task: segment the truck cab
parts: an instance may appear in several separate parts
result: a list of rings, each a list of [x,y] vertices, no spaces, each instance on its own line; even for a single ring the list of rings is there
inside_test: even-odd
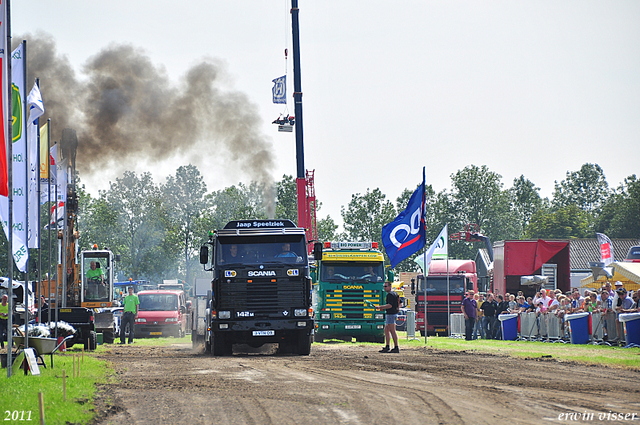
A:
[[[317,278],[314,283],[314,307],[316,323],[315,341],[321,342],[327,339],[339,339],[350,341],[355,337],[357,341],[374,342],[384,342],[384,326],[385,314],[375,310],[375,305],[384,304],[385,295],[382,287],[385,279],[384,259],[375,242],[326,242],[316,273]]]
[[[81,306],[89,308],[107,308],[113,306],[114,294],[114,254],[109,250],[87,250],[81,252],[80,260],[81,274]]]
[[[211,233],[209,242],[201,248],[200,261],[212,274],[211,292],[206,320],[208,329],[205,338],[205,350],[216,355],[231,355],[233,344],[247,344],[256,348],[267,343],[278,343],[280,353],[309,355],[313,332],[313,318],[311,310],[311,286],[305,229],[296,227],[290,220],[241,220],[229,222],[224,228]],[[213,248],[212,256],[209,253],[209,247]]]
[[[449,331],[449,318],[451,313],[460,313],[462,302],[465,297],[465,292],[472,289],[477,292],[477,277],[475,261],[471,260],[432,260],[427,276],[421,275],[417,276],[415,295],[416,325],[422,336],[427,333],[432,334],[447,335]],[[425,324],[425,311],[426,313],[426,327]]]

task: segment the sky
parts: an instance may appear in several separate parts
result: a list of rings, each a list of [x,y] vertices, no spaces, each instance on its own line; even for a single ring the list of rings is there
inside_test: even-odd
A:
[[[322,207],[317,216],[341,221],[340,208],[348,205],[352,195],[379,188],[393,203],[405,188],[415,189],[426,165],[427,182],[438,192],[451,187],[451,175],[472,164],[500,174],[506,189],[522,174],[540,188],[542,197],[552,196],[554,185],[587,162],[600,164],[611,187],[616,187],[628,176],[640,172],[640,2],[634,1],[499,1],[483,2],[461,1],[299,1],[305,169],[315,170],[315,190]],[[190,69],[205,60],[217,64],[221,108],[225,108],[225,93],[242,97],[257,116],[254,142],[242,147],[245,156],[218,154],[220,145],[194,139],[192,150],[163,155],[139,153],[126,161],[105,161],[99,171],[82,177],[90,194],[106,188],[126,169],[139,173],[150,171],[158,183],[181,166],[193,161],[199,168],[210,192],[254,178],[247,157],[270,155],[268,173],[276,180],[296,173],[295,134],[279,132],[271,122],[287,109],[271,102],[272,79],[288,74],[288,112],[293,115],[293,71],[290,2],[283,0],[169,2],[165,0],[110,1],[106,2],[32,0],[11,3],[12,34],[35,34],[55,42],[58,54],[67,58],[81,82],[88,62],[106,49],[126,45],[146,58],[167,78],[162,83],[179,87]],[[40,81],[46,108],[47,104],[47,81]],[[289,49],[289,59],[285,62],[284,49]],[[243,127],[242,119],[233,126]]]

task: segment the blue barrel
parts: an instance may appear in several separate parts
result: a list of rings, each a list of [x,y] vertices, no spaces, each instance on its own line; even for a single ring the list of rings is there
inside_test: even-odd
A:
[[[518,314],[500,314],[497,318],[501,321],[502,329],[502,340],[516,340],[518,336]]]
[[[624,322],[624,329],[626,340],[627,345],[635,344],[640,346],[640,313],[627,313],[625,314],[620,314],[618,317],[620,322]]]
[[[588,325],[589,313],[586,312],[582,313],[569,314],[565,315],[565,320],[569,326],[570,336],[570,340],[572,344],[587,344],[589,341],[589,336]]]

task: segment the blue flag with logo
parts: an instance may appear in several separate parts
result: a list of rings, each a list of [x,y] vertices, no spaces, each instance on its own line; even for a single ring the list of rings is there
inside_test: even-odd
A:
[[[274,84],[272,89],[273,99],[273,103],[280,104],[286,104],[286,75],[272,80]]]
[[[405,210],[398,215],[393,222],[386,224],[382,230],[382,241],[390,261],[391,267],[395,267],[399,263],[424,247],[426,239],[426,226],[424,217],[425,201],[425,171],[423,167],[423,181],[421,185],[412,195]]]

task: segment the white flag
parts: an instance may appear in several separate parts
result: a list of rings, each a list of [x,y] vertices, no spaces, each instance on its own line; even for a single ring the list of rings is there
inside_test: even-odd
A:
[[[17,268],[22,272],[27,272],[28,250],[26,246],[27,238],[27,179],[26,160],[27,152],[26,147],[24,111],[23,107],[25,99],[24,90],[24,55],[23,44],[20,44],[12,53],[11,59],[12,77],[12,112],[13,123],[12,166],[12,181],[11,196],[13,204],[13,243],[12,250]],[[9,197],[0,196],[0,214],[5,234],[9,240],[8,220],[9,216]]]
[[[436,239],[425,253],[416,257],[414,261],[418,264],[423,271],[424,276],[428,275],[428,271],[432,258],[447,258],[448,254],[448,223],[443,228]]]
[[[27,136],[29,171],[28,202],[28,227],[29,231],[28,236],[28,248],[39,248],[39,233],[38,216],[39,212],[38,193],[38,184],[40,172],[39,168],[38,153],[39,149],[38,142],[38,123],[37,119],[45,113],[41,94],[38,86],[35,83],[27,98],[27,103],[29,110],[29,116],[27,126]]]
[[[286,104],[286,75],[272,80],[274,84],[272,91],[273,103],[280,104]]]

